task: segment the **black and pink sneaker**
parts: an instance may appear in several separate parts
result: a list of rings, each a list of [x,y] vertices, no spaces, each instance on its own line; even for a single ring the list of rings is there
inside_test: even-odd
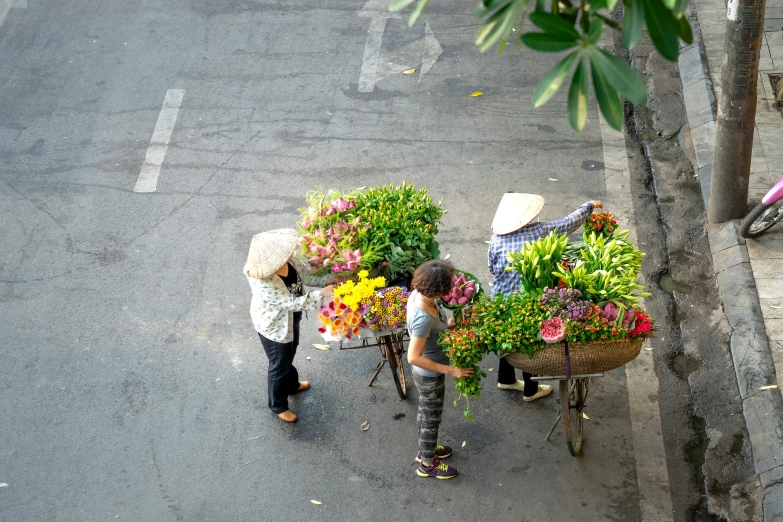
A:
[[[436,450],[435,459],[443,459],[447,458],[451,456],[453,452],[452,448],[448,446],[441,446],[436,446]],[[421,454],[419,450],[415,459],[416,464],[422,462]]]
[[[456,476],[458,472],[456,469],[446,464],[441,463],[436,457],[433,461],[431,466],[426,466],[422,463],[420,463],[416,471],[417,475],[425,478],[430,477],[434,477],[441,480],[450,479]]]

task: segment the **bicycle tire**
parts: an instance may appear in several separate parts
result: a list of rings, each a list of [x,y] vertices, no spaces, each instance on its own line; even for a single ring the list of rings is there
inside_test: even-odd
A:
[[[744,219],[740,227],[740,235],[745,238],[755,238],[762,234],[771,228],[783,218],[783,208],[779,208],[776,217],[762,226],[754,228],[753,226],[757,220],[778,204],[783,204],[783,199],[771,205],[767,205],[760,203],[755,207],[751,211]]]
[[[583,416],[584,402],[586,398],[586,387],[583,379],[566,379],[559,382],[561,417],[564,427],[565,435],[569,451],[573,457],[581,456],[583,450],[584,438],[584,430]]]
[[[407,400],[407,385],[402,358],[403,349],[402,348],[402,342],[401,335],[399,339],[387,339],[385,342],[386,352],[386,356],[392,375],[395,387],[401,400]]]

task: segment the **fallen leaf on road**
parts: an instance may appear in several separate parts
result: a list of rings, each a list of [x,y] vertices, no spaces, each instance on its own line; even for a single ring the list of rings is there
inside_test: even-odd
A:
[[[0,488],[4,488],[9,486],[8,485],[7,483],[0,483]]]
[[[257,437],[253,437],[246,440],[250,441],[252,440],[256,440],[262,437],[260,436],[255,436]]]
[[[472,92],[471,97],[478,97],[483,95],[483,92],[481,91],[477,91],[473,93]]]
[[[307,358],[306,356],[306,360],[310,361],[311,359],[312,358],[308,356]]]
[[[311,500],[310,502],[313,504],[318,505],[322,505],[322,502],[321,502],[317,500]]]
[[[766,385],[768,386],[763,386],[758,389],[762,390],[766,390],[778,388],[778,385]]]
[[[325,344],[313,344],[313,347],[319,350],[329,350],[330,348],[330,346]]]
[[[444,258],[444,260],[448,260],[450,258],[450,254],[447,254]]]
[[[248,460],[244,463],[247,465],[251,464],[251,460]]]
[[[369,430],[370,426],[369,422],[367,421],[366,421],[361,425],[361,429],[364,431],[365,431]]]
[[[651,347],[644,347],[644,350],[648,351],[652,351],[654,349]]]
[[[463,449],[466,445],[466,441],[463,441],[462,445]]]
[[[584,419],[589,420],[590,420],[588,416],[583,412],[582,411],[582,415]]]
[[[413,74],[416,70],[415,68],[411,68],[411,69],[406,70],[401,74],[408,75]]]
[[[548,178],[550,181],[557,182],[558,180],[554,178]]]
[[[783,306],[770,305],[770,308],[777,309],[783,309]]]
[[[486,240],[488,241],[483,241],[487,244],[490,244],[490,241]]]

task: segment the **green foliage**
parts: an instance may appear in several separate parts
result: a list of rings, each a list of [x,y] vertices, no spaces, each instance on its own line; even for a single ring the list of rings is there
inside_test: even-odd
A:
[[[611,14],[618,0],[561,0],[550,2],[539,0],[481,0],[473,13],[481,22],[475,41],[482,53],[498,43],[498,53],[502,53],[516,28],[519,33],[519,42],[537,52],[558,52],[574,50],[541,78],[533,96],[534,107],[542,106],[558,91],[575,61],[576,65],[568,94],[568,116],[571,127],[579,133],[583,130],[587,117],[588,69],[600,111],[613,128],[621,131],[623,121],[620,97],[633,103],[640,104],[647,102],[646,85],[627,63],[598,47],[605,26],[622,33],[623,46],[633,48],[639,40],[645,24],[655,47],[662,56],[672,61],[677,59],[680,41],[692,44],[692,32],[685,13],[689,0],[623,0],[624,14],[621,23],[612,19]],[[389,10],[396,11],[417,2],[408,22],[412,27],[430,0],[391,0]],[[538,30],[522,33],[522,26],[527,18]]]
[[[548,235],[535,241],[526,243],[523,247],[522,251],[509,254],[508,259],[510,266],[506,268],[507,271],[516,270],[520,275],[521,286],[520,293],[541,292],[544,288],[557,286],[557,278],[553,274],[558,268],[564,252],[567,246],[568,240],[566,236],[558,236],[554,230]]]
[[[444,212],[439,203],[435,203],[425,188],[418,189],[412,184],[404,182],[400,186],[388,185],[373,187],[356,197],[356,205],[361,211],[362,220],[369,225],[370,234],[368,239],[369,247],[387,262],[385,278],[390,281],[411,273],[424,262],[439,256],[438,243],[435,238],[438,232],[438,225]]]

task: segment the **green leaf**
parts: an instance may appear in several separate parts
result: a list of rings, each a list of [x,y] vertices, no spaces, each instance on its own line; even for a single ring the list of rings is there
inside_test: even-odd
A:
[[[643,2],[644,14],[649,34],[656,49],[663,57],[674,62],[677,58],[679,49],[678,38],[676,30],[676,22],[670,10],[666,8],[660,0],[640,0]]]
[[[609,84],[617,90],[621,96],[630,101],[637,104],[641,104],[646,103],[647,99],[646,85],[634,70],[624,61],[618,57],[596,47],[591,47],[588,51],[591,59],[600,70]]]
[[[513,2],[515,0],[483,0],[476,8],[474,12],[475,19],[481,19],[489,15],[497,10],[502,7],[504,7]]]
[[[676,0],[675,5],[673,11],[672,11],[675,16],[675,17],[684,13],[685,13],[689,3],[689,0]]]
[[[593,60],[590,61],[593,84],[600,110],[611,127],[619,131],[622,130],[623,120],[624,117],[622,104],[616,91],[613,87],[609,85],[602,73]]]
[[[587,78],[586,69],[584,66],[584,60],[580,59],[574,74],[568,95],[568,116],[571,126],[575,131],[580,132],[584,129],[587,117]]]
[[[677,34],[685,43],[690,45],[693,41],[693,35],[691,27],[687,18],[684,14],[680,14],[675,18],[675,22],[677,26]]]
[[[613,11],[618,1],[619,0],[607,0],[607,8],[610,12]]]
[[[541,78],[533,94],[533,103],[535,109],[545,104],[559,90],[573,63],[578,55],[578,51],[573,51],[556,65]]]
[[[624,46],[629,49],[633,48],[639,40],[643,31],[644,15],[643,7],[639,4],[644,0],[630,0],[624,7],[624,17],[622,31],[622,37]]]
[[[542,52],[558,52],[566,50],[576,46],[576,42],[559,39],[544,33],[533,32],[524,34],[521,37],[522,43],[531,49]]]
[[[598,43],[601,37],[603,28],[604,20],[599,18],[596,18],[591,21],[590,26],[588,32],[588,39],[590,44],[595,45]]]
[[[479,29],[474,43],[479,47],[481,52],[485,52],[490,47],[503,35],[503,29],[506,22],[507,18],[511,13],[513,9],[513,4],[508,4],[499,10],[488,19]]]
[[[544,12],[535,12],[529,15],[530,21],[545,32],[562,40],[576,40],[580,38],[579,33],[574,29],[573,25],[568,23],[565,19],[553,14]]]
[[[392,12],[397,11],[406,7],[412,3],[417,0],[390,0],[388,10]]]
[[[415,24],[418,19],[426,6],[430,0],[419,0],[418,3],[412,12],[409,18],[408,22],[408,26],[411,27]]]

